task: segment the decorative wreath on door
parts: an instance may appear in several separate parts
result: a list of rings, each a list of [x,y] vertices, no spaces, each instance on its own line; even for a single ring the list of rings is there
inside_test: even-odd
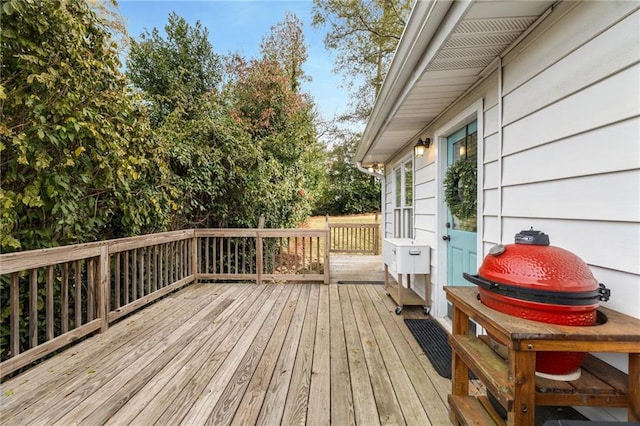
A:
[[[477,203],[477,171],[475,165],[470,161],[465,158],[449,166],[444,179],[445,197],[445,201],[452,215],[460,219],[466,219],[476,215]]]

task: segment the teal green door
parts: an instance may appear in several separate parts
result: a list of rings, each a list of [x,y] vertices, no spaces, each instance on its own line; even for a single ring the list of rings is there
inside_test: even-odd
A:
[[[447,269],[448,274],[447,285],[472,285],[462,277],[463,271],[475,275],[477,266],[477,220],[476,215],[464,219],[453,216],[447,207],[447,226],[446,230],[448,234],[447,249]],[[454,133],[447,138],[447,163],[448,167],[456,162],[463,160],[469,160],[477,169],[477,122],[474,121]]]

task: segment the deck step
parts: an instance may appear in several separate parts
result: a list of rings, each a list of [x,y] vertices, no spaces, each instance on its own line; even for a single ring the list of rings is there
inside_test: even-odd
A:
[[[483,404],[481,400],[472,396],[465,396],[449,395],[448,399],[450,407],[451,416],[451,420],[454,425],[459,425],[466,426],[470,425],[477,426],[486,426],[505,425],[505,423],[490,406],[490,404]]]
[[[465,335],[449,335],[449,341],[454,351],[485,385],[487,389],[500,403],[505,409],[511,410],[513,402],[513,395],[508,382],[508,367],[506,361],[481,340],[475,336]]]

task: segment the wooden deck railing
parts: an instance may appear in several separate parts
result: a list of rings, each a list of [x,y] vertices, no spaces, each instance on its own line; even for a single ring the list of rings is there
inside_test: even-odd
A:
[[[265,229],[196,229],[195,234],[199,241],[199,257],[198,280],[254,280],[259,283],[265,280],[276,281],[322,281],[328,284],[329,276],[328,230],[301,229],[291,230]]]
[[[357,253],[378,255],[380,252],[380,224],[376,223],[364,224],[342,223],[329,223],[328,225],[330,232],[330,248],[331,252],[342,253]]]
[[[203,281],[251,280],[260,283],[267,281],[316,281],[329,282],[329,230],[291,229],[286,230],[264,229],[192,229],[92,243],[0,255],[0,277],[4,289],[9,289],[8,298],[3,295],[2,322],[0,377],[7,375],[93,332],[106,330],[110,323],[187,284]]]

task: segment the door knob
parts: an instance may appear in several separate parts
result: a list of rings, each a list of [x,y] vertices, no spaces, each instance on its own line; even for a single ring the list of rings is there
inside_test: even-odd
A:
[[[450,236],[448,235],[444,235],[443,234],[442,239],[446,241],[450,240]]]

